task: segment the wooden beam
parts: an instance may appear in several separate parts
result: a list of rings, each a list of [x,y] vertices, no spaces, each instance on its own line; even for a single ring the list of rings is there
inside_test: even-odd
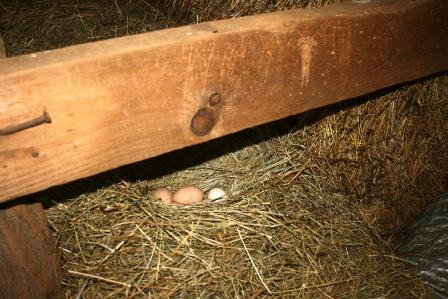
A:
[[[358,96],[395,84],[419,78],[448,69],[448,0],[388,0],[365,3],[348,2],[319,9],[295,10],[201,24],[81,45],[7,59],[0,66],[0,149],[0,202],[124,165],[318,107]],[[45,110],[52,121],[26,129],[32,120],[43,120]]]
[[[52,298],[63,298],[61,279],[63,275],[62,269],[59,267],[58,258],[55,248],[47,223],[46,216],[41,202],[25,203],[20,201],[12,203],[0,203],[0,290],[1,298],[43,299]],[[5,46],[0,35],[0,62],[6,55]]]

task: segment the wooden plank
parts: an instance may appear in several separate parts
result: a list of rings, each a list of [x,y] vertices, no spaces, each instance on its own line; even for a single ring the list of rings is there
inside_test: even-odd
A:
[[[59,266],[58,259],[50,232],[47,225],[46,215],[40,202],[28,203],[14,201],[0,204],[0,290],[1,298],[31,298],[36,299],[59,298],[63,298],[61,281],[63,274],[62,270]],[[6,51],[2,39],[0,35],[0,62],[6,55]]]
[[[124,165],[318,107],[351,98],[402,82],[415,79],[448,69],[448,0],[388,0],[364,4],[348,2],[319,9],[296,10],[201,24],[71,47],[7,59],[0,66],[0,106],[6,107],[19,103],[29,104],[36,118],[47,111],[52,122],[0,137],[0,202]],[[6,120],[9,111],[0,108],[0,112]],[[15,123],[9,118],[7,125],[11,128]]]

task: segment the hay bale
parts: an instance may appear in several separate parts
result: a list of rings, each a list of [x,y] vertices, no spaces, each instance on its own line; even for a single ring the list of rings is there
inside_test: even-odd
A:
[[[88,298],[133,296],[144,297],[281,297],[424,297],[430,295],[422,282],[413,275],[413,265],[394,256],[395,238],[432,199],[447,189],[448,157],[448,74],[443,74],[314,111],[150,160],[112,172],[36,195],[40,199],[48,202],[48,219],[58,242],[68,274],[64,282],[67,296]],[[333,1],[254,0],[248,1],[171,0],[158,5],[143,1],[126,2],[90,1],[75,4],[64,1],[48,1],[0,4],[0,28],[12,55],[27,53],[127,34],[139,33],[193,22],[252,14],[296,7],[323,6]],[[230,193],[229,199],[215,203],[205,201],[200,205],[189,207],[168,206],[152,198],[151,191],[164,185],[174,189],[187,184],[195,184],[207,190],[217,185],[224,186]]]

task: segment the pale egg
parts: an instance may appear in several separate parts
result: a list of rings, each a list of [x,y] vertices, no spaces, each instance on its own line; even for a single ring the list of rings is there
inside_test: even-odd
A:
[[[153,192],[153,196],[157,199],[161,200],[165,203],[172,203],[173,199],[173,195],[171,191],[166,188],[159,188]]]
[[[225,190],[221,188],[217,187],[213,188],[208,192],[207,198],[210,200],[215,201],[213,200],[223,199],[227,197],[227,194]]]
[[[204,195],[203,191],[200,189],[194,186],[187,186],[180,189],[175,193],[173,198],[173,202],[185,205],[195,204],[203,201]]]

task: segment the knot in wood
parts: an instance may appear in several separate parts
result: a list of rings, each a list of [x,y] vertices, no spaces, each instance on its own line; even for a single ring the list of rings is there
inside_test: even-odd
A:
[[[215,106],[221,104],[221,97],[220,93],[216,92],[212,94],[211,94],[209,98],[209,102],[210,106]]]
[[[202,108],[197,111],[197,112],[194,117],[193,117],[191,122],[190,127],[193,133],[198,136],[203,136],[209,133],[213,127],[215,123],[214,116],[214,112],[212,109],[208,108]]]

